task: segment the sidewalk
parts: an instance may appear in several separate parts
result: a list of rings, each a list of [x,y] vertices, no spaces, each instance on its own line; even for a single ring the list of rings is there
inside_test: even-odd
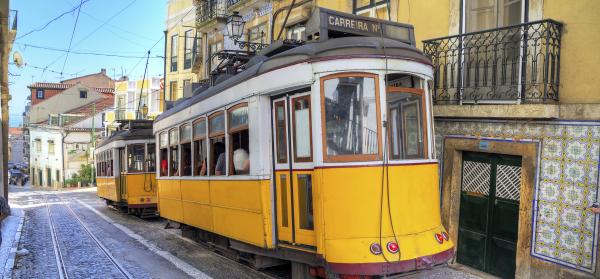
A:
[[[14,266],[16,253],[21,235],[24,218],[23,210],[19,208],[11,208],[11,215],[4,219],[1,224],[2,242],[0,246],[0,273],[3,278],[10,278]]]

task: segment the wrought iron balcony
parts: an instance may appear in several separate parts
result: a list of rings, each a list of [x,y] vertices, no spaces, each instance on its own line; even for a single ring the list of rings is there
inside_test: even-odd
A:
[[[226,13],[227,4],[228,0],[195,0],[196,10],[196,15],[197,25],[198,25],[211,20],[215,18],[226,18],[227,14]]]
[[[560,52],[562,23],[549,19],[522,24],[423,41],[424,51],[431,59],[434,67],[434,76],[433,97],[436,104],[487,103],[546,103],[559,101],[559,86]]]
[[[227,8],[228,8],[242,1],[243,0],[227,0]]]

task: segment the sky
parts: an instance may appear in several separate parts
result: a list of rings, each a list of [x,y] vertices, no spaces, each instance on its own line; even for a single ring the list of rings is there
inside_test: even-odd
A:
[[[119,78],[123,74],[133,79],[142,78],[145,69],[147,52],[150,50],[147,76],[163,76],[164,35],[167,0],[11,0],[9,9],[18,11],[18,24],[16,37],[9,60],[9,90],[12,98],[9,104],[10,122],[11,127],[20,125],[30,91],[27,86],[35,82],[60,82],[62,72],[62,80],[99,72],[103,67],[111,78]],[[13,64],[13,54],[16,50],[22,55],[25,65],[20,68]],[[63,13],[67,14],[53,21]],[[43,49],[50,48],[58,50]]]

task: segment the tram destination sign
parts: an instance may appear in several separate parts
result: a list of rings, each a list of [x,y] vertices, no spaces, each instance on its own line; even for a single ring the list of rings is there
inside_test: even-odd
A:
[[[359,16],[339,12],[323,8],[319,8],[314,10],[307,24],[306,32],[307,36],[313,36],[318,33],[319,40],[325,40],[337,33],[344,33],[354,35],[376,37],[382,36],[386,38],[392,39],[404,42],[408,44],[415,45],[414,34],[414,29],[411,25]]]

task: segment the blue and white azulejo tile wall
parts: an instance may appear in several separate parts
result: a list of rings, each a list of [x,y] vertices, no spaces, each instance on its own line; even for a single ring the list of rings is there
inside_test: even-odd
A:
[[[435,121],[436,129],[436,149],[439,159],[442,151],[443,138],[447,136],[465,136],[479,138],[490,138],[516,141],[529,139],[541,142],[538,152],[538,168],[535,172],[537,177],[534,191],[533,216],[532,255],[538,258],[586,272],[594,272],[597,253],[598,217],[586,209],[598,200],[598,174],[600,155],[600,122],[581,122],[559,121],[538,122],[475,120],[439,120]]]

